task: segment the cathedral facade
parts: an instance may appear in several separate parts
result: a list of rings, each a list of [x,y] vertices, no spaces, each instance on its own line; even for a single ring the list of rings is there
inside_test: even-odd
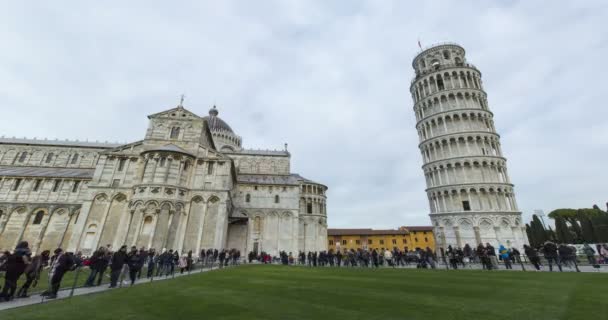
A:
[[[27,240],[34,252],[60,247],[89,254],[98,247],[109,245],[114,249],[124,245],[149,248],[199,252],[203,249],[238,249],[243,254],[250,251],[265,252],[275,255],[279,252],[318,251],[327,249],[326,186],[291,172],[288,150],[275,151],[246,149],[242,147],[242,140],[219,116],[215,106],[202,118],[180,105],[175,108],[148,116],[149,125],[143,140],[125,144],[114,144],[93,142],[0,138],[0,250],[12,250],[19,241]]]

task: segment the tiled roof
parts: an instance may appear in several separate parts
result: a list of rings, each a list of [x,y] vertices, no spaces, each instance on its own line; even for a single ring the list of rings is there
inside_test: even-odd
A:
[[[251,174],[253,175],[247,174],[239,174],[237,177],[237,183],[261,184],[282,185],[299,185],[298,180],[291,175],[271,175]]]
[[[403,226],[398,229],[402,229],[404,228],[408,230],[409,231],[433,231],[433,226]]]
[[[64,168],[42,167],[9,166],[0,166],[0,176],[23,177],[45,177],[68,178],[91,179],[94,173],[94,169],[82,168]]]
[[[376,230],[369,228],[365,228],[363,229],[327,229],[328,236],[335,236],[358,235],[362,236],[367,235],[407,235],[409,232],[405,230],[385,229],[385,230],[380,229]]]
[[[296,173],[292,173],[291,176],[295,177],[297,180],[306,183],[308,183],[321,185],[326,187],[326,186],[322,184],[308,179],[303,177],[300,175]]]
[[[79,141],[57,140],[51,140],[19,138],[10,138],[2,137],[0,140],[0,144],[16,144],[37,145],[60,146],[86,147],[91,148],[114,148],[119,146],[123,144],[117,143],[99,142]]]

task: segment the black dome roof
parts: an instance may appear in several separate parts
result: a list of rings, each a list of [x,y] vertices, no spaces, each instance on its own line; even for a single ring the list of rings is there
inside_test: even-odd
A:
[[[209,110],[209,116],[203,117],[203,119],[206,119],[209,125],[210,131],[228,131],[232,133],[234,133],[230,126],[224,121],[218,117],[219,112],[218,111],[215,105],[213,108]]]

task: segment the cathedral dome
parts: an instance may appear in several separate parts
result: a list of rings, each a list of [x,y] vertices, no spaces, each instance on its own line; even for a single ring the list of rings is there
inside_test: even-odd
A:
[[[219,112],[215,106],[209,110],[209,116],[203,117],[207,122],[215,144],[217,150],[228,152],[232,152],[240,150],[242,141],[240,137],[234,133],[230,126],[224,121],[218,117]]]
[[[224,121],[220,118],[218,116],[219,113],[215,105],[213,108],[209,110],[209,116],[203,117],[203,119],[207,120],[209,127],[211,132],[223,131],[227,131],[231,133],[234,133],[230,126]]]

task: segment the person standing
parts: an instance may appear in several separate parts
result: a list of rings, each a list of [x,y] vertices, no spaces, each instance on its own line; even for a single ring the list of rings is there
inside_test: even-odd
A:
[[[176,267],[179,263],[180,256],[177,250],[174,250],[173,252],[171,270],[171,275],[173,275],[175,270],[175,265]]]
[[[384,252],[384,260],[386,261],[388,266],[390,266],[394,268],[393,255],[389,249],[387,248]]]
[[[498,268],[498,260],[496,255],[496,251],[494,247],[489,243],[486,243],[486,246],[487,256],[492,268]]]
[[[599,252],[600,254],[600,256],[602,256],[604,260],[604,263],[608,263],[608,244],[605,244],[601,245]]]
[[[183,274],[184,272],[187,268],[187,257],[186,255],[182,255],[179,260],[178,265],[178,266],[180,269],[180,274]]]
[[[483,269],[491,270],[492,269],[492,265],[489,261],[488,255],[487,254],[488,252],[481,242],[478,246],[476,251],[482,265]]]
[[[508,248],[507,250],[502,244],[499,247],[499,252],[500,256],[504,263],[506,269],[512,269],[511,258],[509,252]]]
[[[147,278],[151,278],[153,275],[155,266],[156,258],[155,249],[152,248],[148,250],[147,255]]]
[[[193,257],[193,253],[191,249],[189,252],[188,250],[186,262],[187,266],[187,270],[189,273],[192,269],[193,264],[194,262]]]
[[[425,256],[426,262],[430,265],[432,269],[435,269],[436,267],[436,263],[435,263],[437,260],[435,254],[430,247],[427,246],[425,250]]]
[[[24,272],[27,266],[32,261],[30,260],[31,252],[27,241],[21,241],[16,247],[13,253],[9,255],[5,263],[5,267],[6,271],[5,276],[5,284],[0,295],[5,301],[10,301],[14,296],[17,286],[17,282],[19,278]]]
[[[54,251],[56,257],[51,268],[51,289],[50,293],[45,297],[48,299],[56,299],[57,295],[63,276],[69,271],[73,269],[71,268],[75,265],[73,255],[66,253],[60,248],[59,248]]]
[[[132,246],[130,251],[127,256],[127,263],[129,270],[129,275],[131,282],[130,286],[133,286],[137,277],[137,275],[140,269],[141,258],[136,246]]]
[[[119,278],[124,266],[127,262],[128,257],[127,254],[127,246],[123,245],[118,251],[114,253],[111,259],[110,265],[111,275],[111,279],[110,288],[115,288],[117,284]]]
[[[43,268],[49,260],[50,252],[49,250],[44,250],[41,254],[34,257],[31,263],[27,265],[24,272],[26,276],[26,281],[17,293],[17,297],[22,298],[28,298],[27,292],[31,285],[36,286],[40,278],[40,274]]]
[[[94,252],[90,259],[90,265],[89,263],[90,273],[85,283],[85,286],[89,287],[94,285],[95,280],[98,274],[104,269],[107,264],[105,253],[105,247],[101,247],[96,251]]]

